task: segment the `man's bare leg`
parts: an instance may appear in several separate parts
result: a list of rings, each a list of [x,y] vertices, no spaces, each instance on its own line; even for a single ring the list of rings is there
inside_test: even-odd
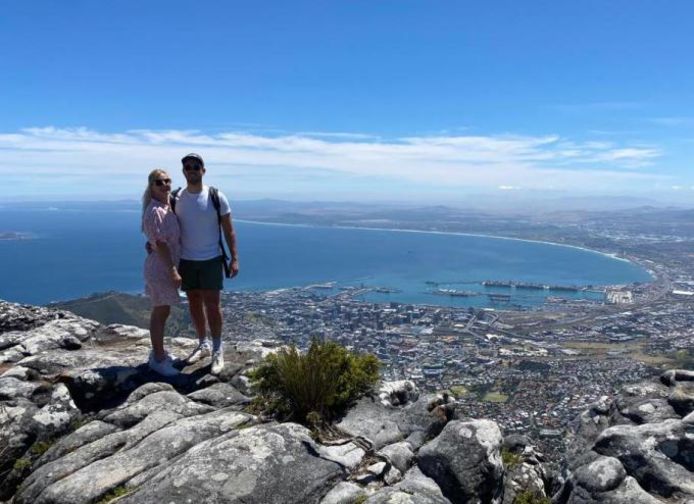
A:
[[[200,344],[206,341],[206,322],[205,311],[204,290],[198,289],[193,289],[186,292],[188,300],[191,319],[197,335]]]
[[[211,373],[217,375],[224,369],[224,358],[222,344],[222,316],[220,298],[221,298],[220,291],[216,290],[205,290],[203,296],[204,298],[205,310],[210,328],[210,332],[212,337],[212,358]]]
[[[222,329],[222,321],[221,300],[220,291],[216,290],[204,289],[206,290],[201,290],[204,302],[205,312],[209,326],[210,333],[213,340],[213,345],[215,340],[221,341]]]

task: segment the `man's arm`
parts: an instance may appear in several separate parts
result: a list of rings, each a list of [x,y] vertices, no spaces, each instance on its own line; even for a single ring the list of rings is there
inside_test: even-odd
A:
[[[230,268],[231,274],[231,278],[235,277],[239,271],[239,265],[236,241],[236,237],[230,213],[221,217],[221,224],[227,245],[231,255]]]

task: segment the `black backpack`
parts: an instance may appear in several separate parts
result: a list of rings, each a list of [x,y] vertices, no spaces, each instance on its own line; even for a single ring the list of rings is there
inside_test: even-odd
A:
[[[222,238],[221,221],[222,217],[220,213],[221,211],[218,189],[211,186],[209,188],[210,197],[217,214],[219,235],[218,240],[219,246],[223,253],[223,263],[225,275],[228,279],[232,275],[228,264],[229,257],[224,246]],[[176,204],[178,196],[182,189],[181,186],[172,192],[170,203],[172,211],[176,214]]]

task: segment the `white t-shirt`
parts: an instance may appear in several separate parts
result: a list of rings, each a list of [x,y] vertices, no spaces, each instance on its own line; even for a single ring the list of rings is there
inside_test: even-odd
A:
[[[179,192],[175,207],[175,212],[178,218],[181,231],[181,258],[189,260],[208,260],[222,255],[219,245],[219,228],[217,214],[211,199],[208,186],[203,186],[203,190],[199,193],[189,193],[185,187]],[[220,206],[220,215],[224,216],[231,213],[228,201],[224,194],[218,191]]]

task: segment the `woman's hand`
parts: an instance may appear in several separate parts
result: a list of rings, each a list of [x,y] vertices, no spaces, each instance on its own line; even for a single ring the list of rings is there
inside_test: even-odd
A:
[[[176,268],[177,267],[173,267],[171,273],[171,278],[174,283],[176,288],[180,289],[182,283],[182,279]]]

